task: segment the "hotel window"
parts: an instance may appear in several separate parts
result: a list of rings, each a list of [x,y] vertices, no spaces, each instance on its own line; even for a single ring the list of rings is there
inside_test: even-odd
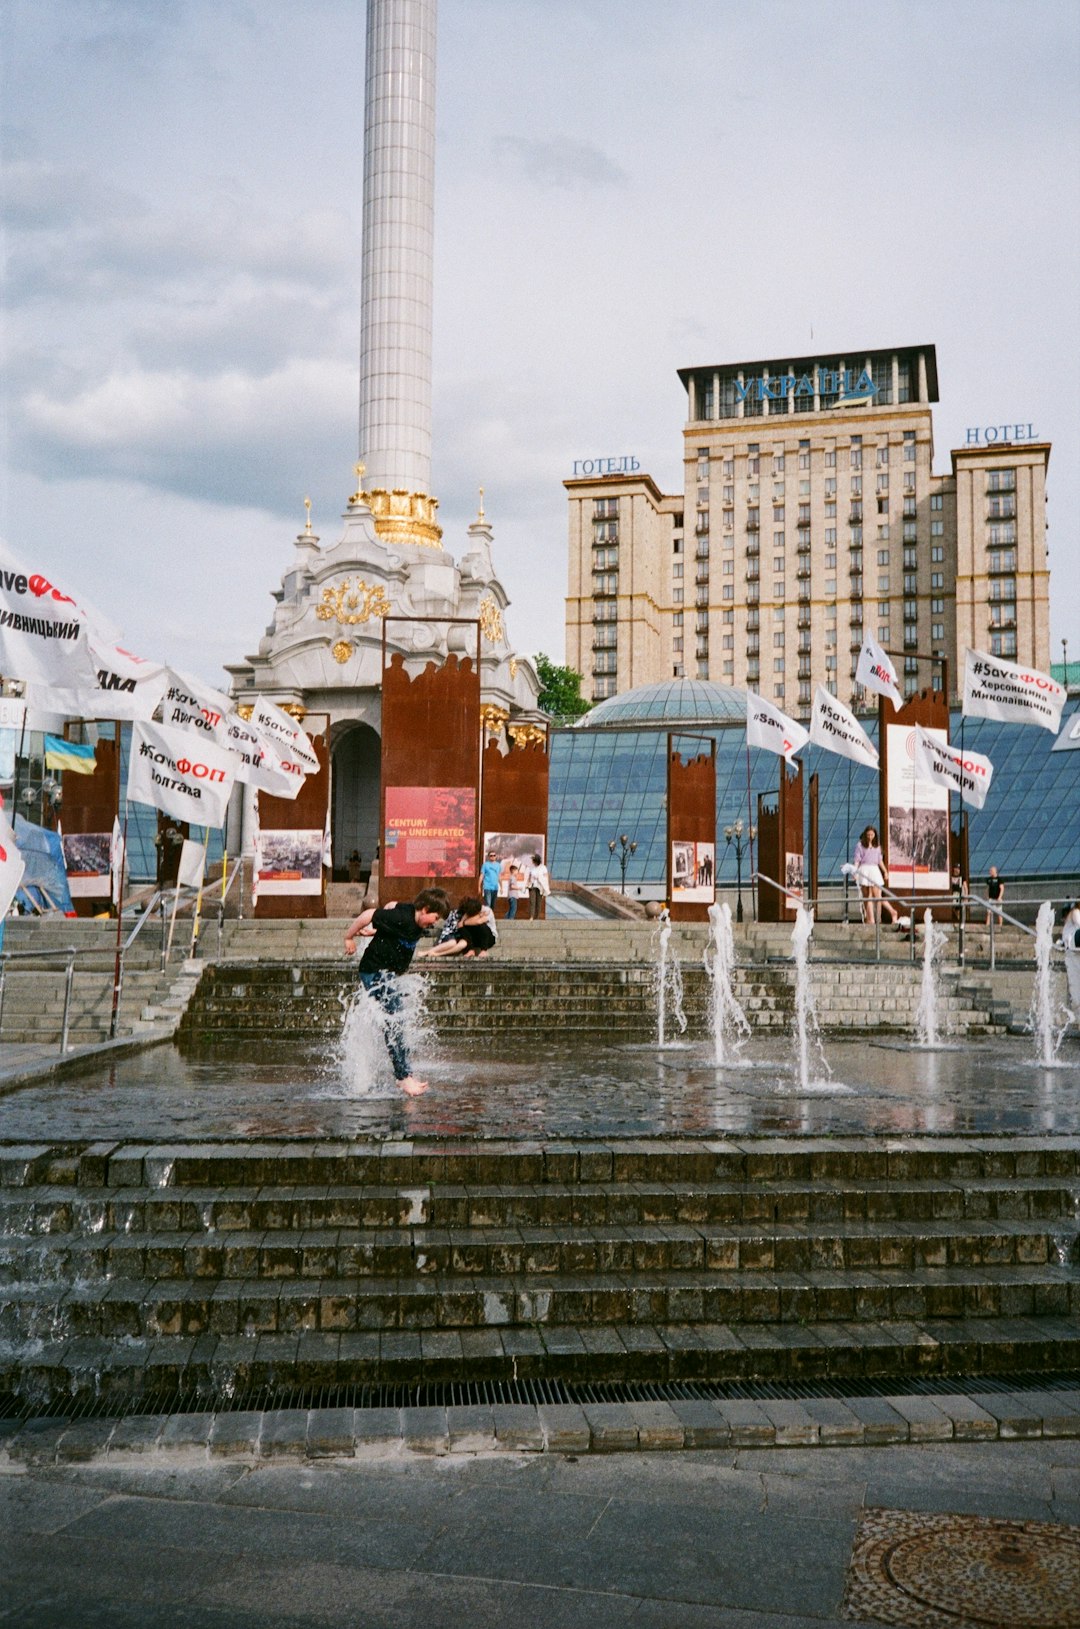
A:
[[[936,562],[943,561],[944,555],[944,550],[942,545],[936,545],[931,548],[931,560]]]
[[[829,545],[835,546],[837,539],[837,535],[836,528],[825,528],[824,540],[827,548]]]
[[[888,541],[890,535],[888,522],[877,527],[877,537],[878,541]]]
[[[785,570],[785,559],[784,555],[774,556],[774,573],[783,573]]]
[[[987,568],[990,573],[1015,572],[1017,558],[1015,550],[1004,550],[989,554],[987,561]]]
[[[785,620],[785,607],[779,606],[773,610],[773,623],[783,623]]]
[[[915,594],[918,590],[918,581],[916,573],[905,573],[903,577],[903,592],[906,594]]]
[[[880,494],[889,492],[889,477],[887,472],[878,475],[876,482],[876,491]]]
[[[939,614],[944,614],[945,606],[945,602],[943,598],[932,598],[930,604],[931,613],[936,615]]]
[[[930,507],[932,511],[939,511],[943,509],[943,494],[937,493],[930,496]]]
[[[594,673],[613,673],[617,671],[617,652],[613,650],[601,650],[594,653]]]
[[[825,496],[835,496],[837,489],[837,482],[836,477],[826,477],[824,484]]]
[[[850,485],[850,489],[852,498],[859,498],[862,494],[862,479],[861,475],[851,476]]]
[[[824,461],[825,468],[836,468],[837,464],[837,457],[835,449],[829,449],[825,452]]]
[[[760,483],[755,481],[748,484],[747,493],[748,501],[752,502],[756,502],[760,500]]]
[[[610,541],[618,541],[618,521],[594,521],[593,528],[593,540],[594,544]]]
[[[1016,484],[1016,468],[1004,468],[988,472],[987,491],[993,493],[1014,491]]]
[[[726,650],[732,650],[734,647],[734,634],[724,634],[722,637],[722,648]]]
[[[786,505],[775,505],[773,511],[773,525],[785,523],[786,509]]]
[[[877,562],[879,566],[887,566],[889,563],[889,549],[878,550],[877,557]]]
[[[905,462],[914,462],[916,458],[915,431],[904,431],[904,446],[903,453]]]
[[[760,598],[759,587],[759,583],[747,583],[746,596],[746,600],[748,604],[757,604]]]
[[[685,670],[683,664],[680,663],[673,666],[673,677],[677,678],[681,678],[685,676]]]
[[[734,459],[724,459],[722,463],[722,475],[724,479],[731,479],[734,475]]]
[[[993,547],[1015,544],[1017,535],[1015,522],[1005,522],[991,525],[987,529],[987,543]]]
[[[733,660],[725,660],[723,663],[723,672],[725,676],[732,676],[734,672],[734,665]]]
[[[991,654],[1006,657],[1014,657],[1017,653],[1017,637],[1015,631],[1009,631],[1000,633],[992,632],[991,637]]]
[[[1016,517],[1016,502],[1015,495],[1009,494],[987,498],[987,517],[991,519],[1010,519]]]
[[[731,584],[724,584],[722,588],[722,596],[723,600],[734,600],[734,586]]]
[[[837,505],[835,501],[825,503],[824,510],[825,519],[835,519],[837,515]]]
[[[722,524],[724,531],[729,531],[733,530],[734,524],[734,510],[725,508],[722,512]]]
[[[943,623],[933,623],[931,626],[931,637],[933,641],[944,640],[945,635]]]
[[[708,679],[709,675],[709,664],[707,659],[699,659],[696,664],[696,676],[700,679]]]
[[[785,546],[785,531],[775,531],[773,538],[773,543],[774,549],[783,549]]]
[[[734,613],[731,609],[722,611],[722,621],[726,624],[731,624],[734,620]]]
[[[785,491],[785,486],[783,482],[774,482],[773,498],[774,504],[783,502]]]
[[[932,590],[933,588],[944,588],[944,573],[940,572],[932,572],[930,580]]]
[[[837,590],[835,578],[826,578],[824,588],[826,595],[835,596]]]
[[[773,667],[774,673],[781,674],[785,672],[785,657],[774,658]]]
[[[758,507],[750,506],[747,510],[746,526],[748,530],[751,529],[758,530],[760,525],[760,511]]]
[[[853,446],[850,455],[849,464],[851,471],[859,471],[862,467],[862,452],[861,447]]]
[[[798,458],[798,466],[800,470],[808,470],[810,467],[810,455],[809,442],[805,440],[800,440]]]
[[[618,566],[618,546],[602,548],[594,550],[593,563],[594,570]]]
[[[679,628],[683,627],[684,618],[684,614],[682,611],[673,614],[673,626]]]
[[[905,471],[903,475],[903,493],[914,493],[916,486],[916,477],[914,471]]]
[[[783,649],[785,644],[785,633],[783,629],[774,631],[773,638],[773,645],[774,649]]]
[[[593,595],[616,594],[618,590],[618,572],[608,572],[593,575]]]
[[[800,497],[809,497],[811,490],[811,483],[808,479],[798,481],[798,492]]]
[[[619,511],[619,500],[616,496],[608,498],[598,498],[593,500],[593,519],[617,518]]]
[[[708,486],[703,486],[698,488],[697,495],[697,507],[707,507],[709,500],[709,490]]]
[[[734,489],[733,485],[724,485],[722,494],[723,502],[727,504],[734,502]]]
[[[878,626],[877,633],[878,642],[884,646],[887,645],[890,639],[890,628],[888,624],[883,624]]]
[[[903,553],[903,563],[905,570],[915,570],[918,566],[918,552],[916,548],[905,547]]]
[[[593,623],[613,622],[617,621],[618,615],[616,602],[611,601],[602,601],[594,605],[593,614]]]
[[[684,573],[683,564],[680,560],[679,562],[673,562],[672,569],[672,574],[674,579],[681,579]]]
[[[912,519],[916,518],[916,502],[913,496],[908,495],[903,498],[903,504],[902,513],[905,518]]]
[[[836,568],[837,556],[835,552],[826,553],[824,562],[826,570],[833,570]]]
[[[827,671],[835,671],[837,668],[837,657],[833,654],[825,656],[825,667]]]
[[[599,678],[594,681],[593,692],[594,700],[608,699],[616,694],[616,678]]]
[[[935,537],[944,535],[944,524],[943,520],[936,520],[932,519],[931,524],[931,536]]]
[[[798,523],[800,526],[809,525],[811,518],[811,504],[798,504]]]
[[[734,558],[729,559],[724,559],[723,564],[723,575],[734,575]]]
[[[774,699],[776,700],[783,701],[785,697],[785,688],[782,682],[774,685]]]
[[[905,542],[915,543],[917,540],[917,523],[909,521],[903,523],[903,538]]]
[[[747,459],[747,474],[757,476],[760,472],[760,460],[756,453]]]
[[[774,476],[783,475],[785,471],[785,454],[782,452],[773,454],[773,472]]]
[[[862,526],[853,524],[850,528],[849,539],[849,543],[852,547],[856,547],[862,544],[863,538],[863,531]]]
[[[889,462],[889,449],[888,445],[879,445],[876,452],[876,462],[878,467],[888,466]]]
[[[880,593],[888,593],[890,590],[890,579],[888,574],[878,574],[877,585],[877,591]]]
[[[674,605],[683,603],[683,591],[682,587],[677,587],[673,589],[672,596]]]

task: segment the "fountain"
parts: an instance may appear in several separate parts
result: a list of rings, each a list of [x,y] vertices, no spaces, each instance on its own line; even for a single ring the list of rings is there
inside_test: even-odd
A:
[[[1030,1007],[1031,1029],[1037,1040],[1037,1061],[1045,1068],[1062,1067],[1057,1056],[1064,1034],[1073,1015],[1053,997],[1051,959],[1053,944],[1054,909],[1051,901],[1043,901],[1037,914],[1035,951],[1036,972]]]
[[[350,1095],[358,1097],[384,1097],[398,1095],[391,1088],[391,1074],[386,1042],[386,1027],[389,1022],[399,1026],[404,1034],[410,1054],[430,1050],[431,1037],[424,1018],[421,979],[404,975],[398,980],[403,1003],[401,1012],[390,1020],[360,983],[345,1004],[345,1014],[337,1050],[336,1068]]]
[[[725,904],[709,906],[710,936],[704,955],[705,968],[710,981],[710,1027],[713,1039],[715,1062],[718,1068],[732,1062],[751,1035],[751,1026],[733,991],[732,972],[735,961],[731,906]]]
[[[803,1091],[820,1089],[828,1083],[831,1072],[824,1056],[818,1029],[810,977],[809,944],[813,929],[813,913],[800,905],[797,909],[792,939],[796,973],[795,1000],[795,1026],[798,1084]],[[811,1055],[823,1075],[811,1081]]]
[[[937,962],[946,940],[945,930],[934,921],[931,908],[927,907],[924,913],[924,939],[921,992],[916,1018],[916,1044],[921,1048],[937,1048],[939,1039]]]
[[[665,909],[661,914],[656,939],[656,972],[655,976],[658,1020],[657,1038],[659,1047],[663,1048],[668,1044],[667,1035],[669,1009],[681,1035],[687,1029],[687,1021],[684,1009],[682,975],[677,956],[670,953],[670,942],[672,927],[669,910]]]

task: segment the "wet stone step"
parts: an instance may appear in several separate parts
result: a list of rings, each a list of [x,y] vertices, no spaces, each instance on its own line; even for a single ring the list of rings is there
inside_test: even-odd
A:
[[[299,1331],[294,1334],[133,1338],[121,1345],[89,1336],[56,1343],[0,1342],[0,1387],[25,1400],[115,1398],[117,1404],[168,1390],[201,1389],[211,1396],[243,1387],[527,1379],[672,1381],[682,1379],[791,1381],[814,1378],[850,1379],[981,1373],[988,1375],[1075,1367],[1080,1359],[1080,1336],[1074,1321],[1018,1319],[840,1322],[810,1328],[768,1323],[736,1329],[726,1325],[616,1325],[592,1332],[561,1325],[519,1330],[491,1328],[459,1331]]]
[[[61,1340],[82,1336],[121,1337],[294,1332],[301,1329],[374,1331],[571,1325],[577,1328],[640,1323],[724,1324],[793,1323],[812,1328],[818,1321],[928,1320],[1026,1318],[1075,1318],[1080,1311],[1080,1272],[1045,1265],[1027,1270],[1000,1267],[787,1273],[744,1273],[718,1278],[715,1273],[647,1271],[585,1275],[540,1274],[443,1277],[248,1279],[177,1282],[118,1279],[108,1284],[22,1285],[0,1291],[0,1340]]]

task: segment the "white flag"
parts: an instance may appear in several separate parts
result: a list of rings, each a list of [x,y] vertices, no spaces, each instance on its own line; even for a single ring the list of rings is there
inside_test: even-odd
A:
[[[162,721],[165,726],[189,731],[200,736],[203,740],[221,743],[219,733],[226,717],[232,709],[232,704],[225,695],[201,681],[172,669],[169,673],[169,683],[162,703]]]
[[[966,717],[985,717],[1001,721],[1040,725],[1056,733],[1059,729],[1062,710],[1066,699],[1066,688],[1044,673],[968,648],[965,660],[965,673],[962,712]]]
[[[981,809],[984,805],[993,774],[993,767],[989,759],[982,755],[969,751],[962,754],[959,749],[930,735],[917,724],[914,731],[914,749],[913,760],[915,779],[928,785],[943,786],[959,793],[963,801]]]
[[[824,687],[819,685],[816,689],[810,728],[810,741],[840,756],[876,770],[879,766],[879,754],[853,713]]]
[[[747,744],[777,753],[789,761],[810,739],[808,731],[773,705],[753,692],[747,692]]]
[[[126,860],[126,846],[121,826],[118,818],[114,816],[110,845],[110,864],[111,898],[114,903],[119,905],[122,900]]]
[[[28,688],[28,697],[31,702],[49,711],[84,718],[106,718],[127,721],[150,720],[163,697],[169,681],[169,671],[164,665],[141,658],[114,644],[109,644],[91,629],[88,635],[88,650],[96,677],[93,685],[61,688],[33,685]]]
[[[183,841],[177,873],[177,883],[178,887],[200,888],[203,882],[206,848],[202,842],[188,838]]]
[[[889,656],[877,642],[867,635],[862,646],[857,663],[856,682],[874,693],[885,696],[892,700],[895,709],[899,709],[903,704],[903,699],[899,690],[896,670]]]
[[[91,625],[86,610],[69,594],[56,587],[50,579],[31,567],[25,567],[0,543],[0,675],[40,686],[93,688],[96,681],[87,641]]]
[[[237,755],[239,762],[236,773],[238,780],[274,795],[291,800],[297,796],[306,776],[303,766],[283,754],[272,741],[263,736],[234,711],[224,717],[216,736],[218,743]]]
[[[0,810],[0,928],[25,873],[25,863],[15,843],[14,833],[4,813]]]
[[[260,696],[254,704],[250,722],[259,732],[273,740],[286,751],[286,755],[300,762],[309,773],[317,773],[320,767],[318,758],[305,731],[287,714]]]
[[[132,730],[127,799],[148,804],[178,820],[218,828],[223,825],[230,796],[236,781],[236,756],[210,741],[197,739],[184,730],[136,721]]]
[[[1080,708],[1078,708],[1067,721],[1061,733],[1051,749],[1052,752],[1076,750],[1080,750]]]

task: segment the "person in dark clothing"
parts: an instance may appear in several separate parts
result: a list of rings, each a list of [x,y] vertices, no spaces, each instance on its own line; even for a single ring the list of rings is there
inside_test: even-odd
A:
[[[489,924],[489,911],[480,897],[471,896],[462,900],[452,915],[457,918],[451,934],[442,936],[435,947],[417,953],[417,959],[431,959],[457,955],[466,957],[485,956],[496,944],[496,937]]]
[[[992,915],[1000,921],[1002,917],[1002,902],[1005,896],[1005,886],[1003,880],[999,877],[997,866],[991,865],[986,883],[986,896],[988,904],[985,920],[985,925],[990,925]]]
[[[359,969],[360,983],[382,1009],[386,1019],[385,1033],[395,1079],[407,1095],[418,1095],[428,1089],[428,1083],[413,1076],[403,1036],[401,1014],[403,1004],[398,979],[409,967],[420,938],[449,914],[450,902],[443,889],[425,889],[410,903],[389,902],[385,907],[364,909],[351,923],[345,934],[345,954],[355,956],[359,936],[370,940],[362,956]]]

